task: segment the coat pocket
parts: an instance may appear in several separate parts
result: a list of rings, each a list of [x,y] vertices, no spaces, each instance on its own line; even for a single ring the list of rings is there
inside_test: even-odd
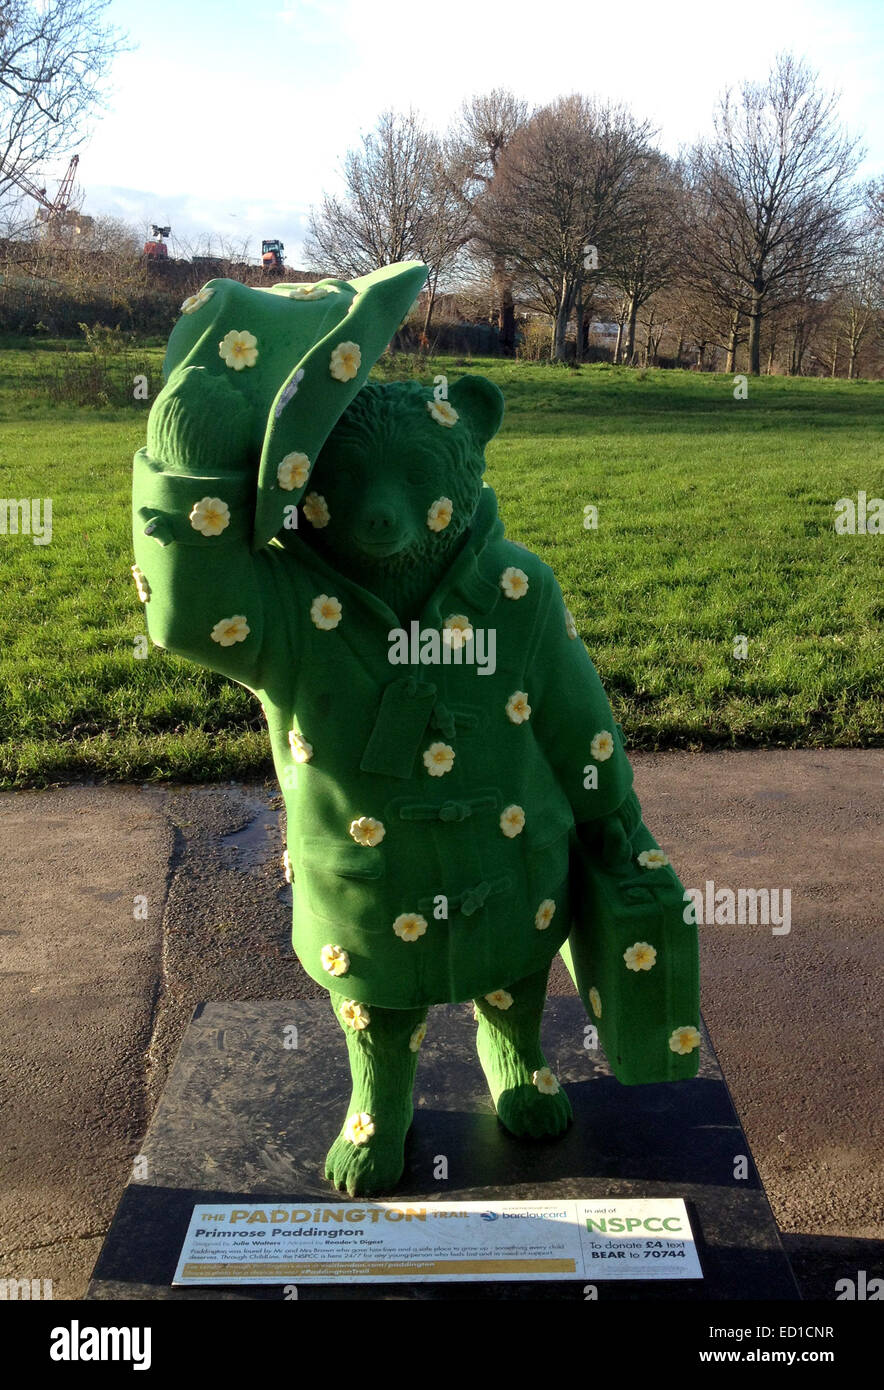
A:
[[[378,848],[337,841],[329,837],[310,837],[303,840],[294,860],[294,879],[296,890],[312,913],[327,920],[366,931],[377,930],[390,924],[384,922],[384,902],[381,884],[386,872],[385,860]]]

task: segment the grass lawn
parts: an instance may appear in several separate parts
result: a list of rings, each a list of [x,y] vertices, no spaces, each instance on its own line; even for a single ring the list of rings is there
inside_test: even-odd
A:
[[[882,743],[882,536],[836,534],[834,503],[841,496],[883,496],[884,384],[769,378],[749,382],[748,400],[735,400],[730,377],[595,366],[572,370],[479,359],[428,361],[423,378],[479,370],[498,382],[509,403],[504,427],[488,451],[489,473],[509,535],[537,551],[555,571],[632,747],[868,745]],[[81,777],[200,780],[261,774],[269,770],[269,748],[256,702],[242,689],[154,648],[137,660],[135,638],[146,630],[131,575],[129,499],[131,456],[144,440],[147,405],[91,409],[47,405],[39,380],[58,344],[12,346],[0,346],[0,497],[53,499],[53,542],[39,547],[27,536],[0,536],[0,786],[26,786]],[[584,529],[585,505],[598,507],[598,529]],[[145,368],[158,369],[162,350],[144,348]],[[746,659],[733,656],[738,634],[748,638]]]

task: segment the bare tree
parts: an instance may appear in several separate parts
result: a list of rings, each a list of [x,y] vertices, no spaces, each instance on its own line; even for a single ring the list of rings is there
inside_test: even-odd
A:
[[[836,98],[818,89],[816,75],[788,54],[779,55],[765,84],[744,83],[737,97],[726,91],[716,113],[714,142],[695,153],[696,186],[708,231],[705,246],[711,272],[734,285],[734,312],[746,313],[750,373],[759,373],[761,326],[766,307],[772,300],[785,304],[791,284],[821,276],[843,259],[851,245],[847,217],[858,196],[851,184],[861,156],[857,145],[836,124]]]
[[[85,138],[87,120],[103,100],[104,82],[113,58],[124,46],[121,35],[104,21],[111,0],[0,0],[0,198],[23,176],[35,175],[46,161],[75,148]]]
[[[636,320],[639,312],[658,291],[668,286],[674,279],[681,250],[682,208],[682,186],[678,166],[657,151],[650,151],[636,167],[620,202],[622,230],[607,252],[605,259],[605,278],[621,292],[623,305],[621,321],[625,329],[625,338],[618,344],[620,361],[629,362],[634,360]]]

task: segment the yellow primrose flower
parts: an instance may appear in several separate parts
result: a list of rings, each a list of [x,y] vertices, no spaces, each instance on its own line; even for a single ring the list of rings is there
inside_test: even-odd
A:
[[[230,618],[224,619],[215,624],[210,635],[212,640],[218,643],[223,647],[228,647],[245,640],[251,631],[244,615],[236,615]]]
[[[499,824],[504,835],[508,838],[513,838],[521,832],[525,824],[525,814],[523,808],[514,804],[505,808],[501,814]]]
[[[257,339],[251,332],[230,330],[221,341],[219,345],[219,354],[230,368],[237,371],[253,367],[258,358]]]
[[[649,970],[655,965],[657,954],[656,948],[646,942],[637,942],[625,951],[623,957],[628,969],[636,972]]]
[[[570,610],[566,606],[565,611],[566,631],[569,639],[574,639],[578,637],[578,631],[574,617]]]
[[[511,565],[501,574],[499,582],[501,588],[507,598],[515,600],[524,596],[528,591],[528,578],[524,571]]]
[[[297,730],[290,730],[288,736],[291,752],[294,760],[299,763],[309,762],[313,756],[313,747]]]
[[[598,988],[592,987],[589,991],[588,997],[593,1012],[596,1018],[601,1018],[602,1014],[602,1003]]]
[[[456,753],[450,745],[440,742],[434,742],[423,752],[423,761],[430,775],[434,777],[440,777],[451,770]]]
[[[350,963],[349,954],[342,948],[336,945],[328,944],[321,949],[320,956],[321,965],[327,972],[336,977],[344,975],[349,969]]]
[[[513,1005],[513,997],[509,992],[504,989],[498,989],[484,996],[486,1002],[493,1007],[503,1010],[507,1010]]]
[[[340,602],[336,597],[321,594],[313,600],[310,612],[311,619],[316,627],[322,630],[332,630],[340,623],[342,615],[342,607]]]
[[[195,294],[188,297],[184,300],[180,307],[181,312],[187,314],[193,313],[204,305],[215,293],[214,289],[210,288],[203,288]]]
[[[191,526],[207,537],[217,536],[230,524],[230,513],[228,505],[222,499],[210,497],[205,497],[195,504],[189,516]]]
[[[427,931],[427,921],[423,916],[417,913],[404,913],[398,915],[393,924],[393,929],[396,935],[405,942],[414,942]]]
[[[560,1089],[557,1079],[548,1066],[545,1066],[534,1071],[532,1075],[532,1082],[538,1091],[544,1094],[553,1095],[557,1094]]]
[[[530,718],[531,710],[526,692],[516,691],[510,697],[506,705],[506,712],[508,717],[513,723],[520,724]]]
[[[696,1027],[689,1025],[675,1029],[669,1039],[669,1046],[672,1051],[680,1055],[687,1055],[695,1048],[700,1046],[701,1036]]]
[[[341,1017],[348,1026],[358,1031],[365,1029],[370,1024],[370,1016],[368,1010],[361,1004],[354,1000],[347,1000],[342,1003],[339,1010]]]
[[[375,1125],[371,1115],[366,1112],[359,1112],[352,1115],[347,1119],[343,1132],[343,1138],[355,1145],[365,1144],[375,1132]]]
[[[428,411],[435,421],[444,426],[451,427],[457,423],[459,417],[457,412],[447,400],[437,401],[433,400],[426,403]]]
[[[422,1022],[413,1031],[409,1039],[409,1049],[413,1052],[417,1052],[420,1048],[425,1038],[427,1030],[426,1022]]]
[[[333,350],[330,360],[330,372],[335,379],[344,382],[349,381],[356,377],[361,364],[361,351],[359,346],[352,342],[342,342]]]
[[[277,473],[278,485],[285,490],[293,490],[304,485],[309,475],[310,467],[310,462],[306,454],[298,452],[293,452],[285,456],[278,466]]]
[[[427,514],[427,527],[435,532],[443,531],[451,522],[453,511],[453,502],[448,497],[443,497],[436,500],[430,507]]]
[[[445,619],[443,626],[443,640],[456,650],[462,647],[468,641],[474,638],[473,628],[467,615],[455,614]]]
[[[535,927],[539,930],[544,930],[548,928],[554,915],[556,908],[555,900],[549,899],[545,899],[539,906],[535,916]]]
[[[132,565],[131,570],[135,583],[139,600],[143,603],[149,602],[151,591],[147,580],[143,573],[137,565]]]
[[[293,878],[293,874],[290,857],[287,849],[285,850],[283,856],[283,867],[285,880],[287,883],[291,883]]]
[[[641,852],[638,856],[638,863],[644,867],[651,869],[655,869],[669,865],[668,857],[660,849],[651,849]]]
[[[372,817],[363,816],[352,821],[349,827],[349,833],[351,837],[357,844],[368,847],[374,847],[382,841],[385,835],[385,828],[382,822]]]
[[[593,737],[590,749],[590,755],[595,761],[599,762],[608,760],[614,752],[614,737],[609,731],[601,731]]]
[[[331,292],[333,287],[307,284],[300,284],[288,288],[288,297],[298,300],[313,300],[325,297]]]
[[[304,516],[316,529],[322,529],[329,523],[330,515],[326,500],[323,496],[315,492],[310,492],[300,507]]]

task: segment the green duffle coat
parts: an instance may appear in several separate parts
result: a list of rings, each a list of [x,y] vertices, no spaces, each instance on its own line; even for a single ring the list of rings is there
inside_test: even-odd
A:
[[[141,449],[135,459],[134,498],[137,574],[153,642],[242,683],[260,698],[267,717],[274,761],[286,803],[288,855],[293,876],[293,946],[306,971],[325,986],[358,1001],[394,1009],[465,1000],[488,994],[548,965],[570,932],[569,859],[578,823],[602,821],[631,799],[632,772],[600,680],[568,613],[552,571],[531,553],[505,539],[492,489],[485,487],[466,542],[419,616],[420,630],[439,629],[454,614],[496,634],[496,670],[484,675],[475,664],[391,665],[391,632],[402,624],[386,604],[330,567],[296,535],[251,551],[254,478],[243,473],[196,477],[168,471]],[[232,520],[220,535],[201,536],[187,521],[193,506],[208,495],[224,499]],[[527,592],[509,598],[500,580],[510,566],[528,576]],[[227,646],[216,639],[230,619],[242,619],[229,630]]]

